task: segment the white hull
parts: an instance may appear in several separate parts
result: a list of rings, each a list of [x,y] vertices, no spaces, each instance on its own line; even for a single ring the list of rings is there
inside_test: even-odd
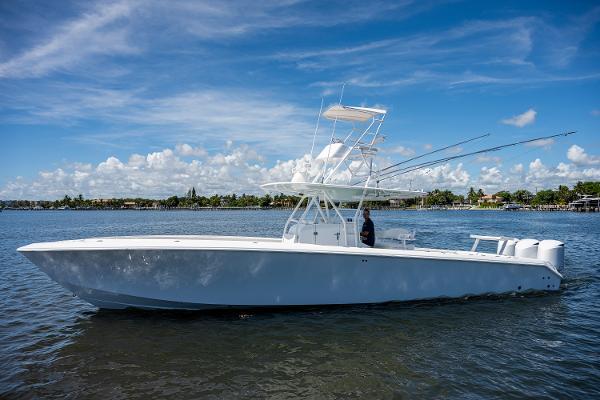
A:
[[[562,277],[554,267],[544,261],[491,254],[444,250],[418,249],[412,250],[357,248],[345,248],[304,244],[288,245],[277,239],[188,236],[136,237],[104,238],[33,244],[18,249],[54,280],[83,299],[101,308],[199,309],[291,306],[377,303],[517,292],[558,290]]]

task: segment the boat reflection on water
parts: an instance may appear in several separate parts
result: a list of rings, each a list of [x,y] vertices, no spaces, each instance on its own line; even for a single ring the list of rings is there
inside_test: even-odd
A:
[[[69,328],[72,333],[68,344],[57,351],[51,362],[39,367],[28,376],[35,395],[45,398],[68,392],[72,397],[129,398],[143,396],[164,397],[172,393],[186,393],[186,397],[321,397],[327,394],[344,397],[359,393],[435,397],[443,394],[451,397],[466,392],[484,394],[511,388],[515,394],[530,383],[529,369],[539,356],[553,346],[562,351],[558,338],[538,335],[539,326],[557,324],[569,314],[559,295],[530,295],[378,305],[295,309],[284,312],[260,311],[249,314],[229,312],[210,313],[145,311],[125,312],[103,310],[87,315]],[[460,382],[472,382],[472,374],[490,378],[479,387],[466,387]],[[538,385],[545,385],[549,391],[560,386],[559,380],[541,376]],[[502,381],[493,382],[493,376],[502,376]],[[516,335],[524,340],[514,340]]]

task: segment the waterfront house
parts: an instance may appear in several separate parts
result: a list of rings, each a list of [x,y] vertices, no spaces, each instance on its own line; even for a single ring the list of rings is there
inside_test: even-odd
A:
[[[137,207],[137,203],[134,201],[125,201],[123,204],[122,208],[127,209],[133,209]]]
[[[485,195],[478,199],[478,205],[480,206],[485,203],[490,204],[499,204],[503,203],[503,199],[501,196],[493,195]]]
[[[590,195],[584,195],[579,199],[570,203],[569,204],[569,209],[573,211],[581,211],[596,212],[600,211],[600,197],[593,197]]]

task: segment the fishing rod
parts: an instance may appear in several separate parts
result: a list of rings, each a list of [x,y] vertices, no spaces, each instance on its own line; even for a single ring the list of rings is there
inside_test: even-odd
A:
[[[385,172],[383,177],[378,177],[377,182],[388,179],[420,169],[440,164],[457,159],[463,158],[479,154],[498,151],[502,149],[515,146],[562,136],[567,136],[576,133],[575,131],[568,132],[531,139],[505,144],[468,153],[444,158],[405,167],[391,171]]]

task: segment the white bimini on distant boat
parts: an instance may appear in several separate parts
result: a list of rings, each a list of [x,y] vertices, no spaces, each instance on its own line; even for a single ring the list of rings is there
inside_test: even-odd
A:
[[[414,247],[415,233],[401,228],[376,233],[375,247],[365,246],[360,239],[361,222],[360,213],[364,202],[384,201],[426,196],[426,192],[378,187],[382,172],[374,169],[374,157],[383,138],[379,132],[387,112],[381,109],[343,106],[338,103],[319,115],[334,122],[330,141],[321,152],[296,171],[290,182],[269,183],[261,186],[268,191],[299,196],[300,200],[287,221],[281,238],[214,236],[139,236],[94,238],[30,244],[17,249],[55,281],[89,303],[108,309],[138,308],[149,309],[205,309],[378,303],[518,292],[559,290],[564,256],[564,243],[552,240],[517,239],[512,237],[471,235],[475,242],[469,251]],[[477,252],[481,240],[497,241],[497,251],[492,253]],[[350,212],[341,208],[341,204],[354,206]]]

